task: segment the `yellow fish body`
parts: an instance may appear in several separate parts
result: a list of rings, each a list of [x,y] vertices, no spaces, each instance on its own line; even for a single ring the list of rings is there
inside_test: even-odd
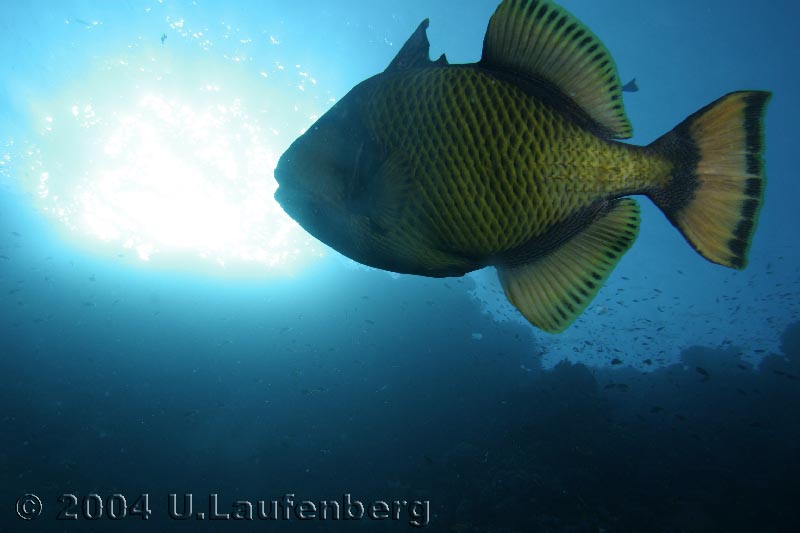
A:
[[[763,195],[763,114],[770,93],[758,91],[734,92],[703,108],[646,148],[618,142],[633,134],[622,105],[621,86],[613,60],[598,38],[559,5],[541,0],[504,0],[489,22],[481,62],[467,65],[449,65],[444,55],[434,62],[428,57],[427,20],[423,22],[384,72],[359,84],[292,144],[280,160],[275,173],[279,186],[275,196],[284,209],[315,237],[357,261],[386,270],[430,276],[458,276],[486,266],[496,266],[507,297],[531,323],[549,332],[562,331],[584,310],[638,234],[639,208],[630,195],[645,195],[652,199],[699,253],[713,262],[743,269]]]

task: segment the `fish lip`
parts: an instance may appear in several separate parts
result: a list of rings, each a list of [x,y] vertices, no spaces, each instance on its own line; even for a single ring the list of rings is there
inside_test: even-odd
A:
[[[313,196],[306,191],[300,188],[283,184],[285,185],[279,185],[274,194],[274,198],[278,204],[284,207],[287,205],[295,205],[314,202]]]
[[[275,200],[279,205],[283,206],[288,199],[290,195],[288,191],[288,187],[284,185],[279,185],[275,191],[273,196]]]
[[[295,179],[290,175],[285,172],[279,172],[279,168],[276,168],[274,175],[275,180],[278,186],[274,194],[275,199],[280,202],[279,198],[285,198],[296,197],[303,193],[302,189],[298,187]]]
[[[298,182],[290,168],[286,168],[286,165],[282,165],[282,160],[280,160],[274,171],[274,178],[278,186],[273,196],[277,203],[283,207],[289,204],[298,204],[309,200],[311,193],[302,187],[298,186]]]
[[[290,184],[294,181],[291,176],[286,170],[280,160],[273,172],[273,177],[278,186],[274,194],[275,199],[278,200],[279,195],[284,196],[287,192],[288,188],[291,188]]]
[[[310,213],[318,214],[322,209],[322,203],[306,190],[292,186],[280,185],[274,194],[274,198],[283,210],[293,218],[304,216],[303,213],[307,214]]]

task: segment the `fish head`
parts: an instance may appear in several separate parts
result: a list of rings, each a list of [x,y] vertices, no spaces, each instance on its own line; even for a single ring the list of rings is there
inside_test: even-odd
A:
[[[365,91],[358,85],[289,146],[279,160],[274,174],[279,186],[275,194],[275,199],[287,213],[314,237],[351,258],[357,258],[363,243],[368,237],[369,225],[364,223],[370,206],[368,184],[373,182],[384,155],[366,126],[363,115]]]

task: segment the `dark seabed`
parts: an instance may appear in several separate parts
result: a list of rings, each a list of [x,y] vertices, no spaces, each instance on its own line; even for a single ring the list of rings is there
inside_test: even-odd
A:
[[[795,144],[798,115],[794,2],[561,2],[600,35],[616,59],[623,82],[635,77],[640,90],[624,96],[638,144],[646,144],[699,108],[732,89],[767,89],[775,93],[767,113],[767,193],[748,268],[737,273],[705,262],[644,198],[642,234],[585,314],[562,336],[547,335],[521,321],[502,295],[493,270],[451,280],[392,275],[353,264],[291,225],[271,199],[273,163],[294,138],[354,84],[384,69],[419,21],[429,16],[433,57],[445,51],[452,62],[477,61],[486,23],[497,2],[305,2],[154,2],[34,2],[4,6],[0,37],[0,317],[0,531],[391,531],[420,529],[440,532],[793,532],[800,523],[800,222]],[[248,509],[240,500],[253,502],[253,520],[220,519]],[[38,496],[43,514],[30,521],[17,516],[37,509],[26,495]],[[339,520],[320,520],[322,502],[344,514]],[[186,510],[185,494],[192,494],[192,517],[175,518]],[[259,500],[270,517],[258,519]]]

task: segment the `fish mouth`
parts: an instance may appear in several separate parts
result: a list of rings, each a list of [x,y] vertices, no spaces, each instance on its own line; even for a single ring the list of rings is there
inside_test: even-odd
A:
[[[279,185],[274,194],[274,198],[278,204],[285,209],[285,205],[292,201],[291,200],[292,196],[297,196],[291,192],[287,186],[283,185]]]
[[[304,190],[283,185],[276,190],[274,197],[285,213],[314,238],[332,247],[337,242],[338,228],[337,220],[331,216],[330,209],[326,208],[325,204]]]
[[[315,224],[324,214],[323,203],[307,191],[296,187],[280,185],[274,194],[274,199],[289,216],[305,227],[311,224]]]
[[[274,177],[279,187],[275,190],[274,199],[285,211],[289,212],[289,208],[298,208],[304,205],[307,205],[313,201],[313,193],[300,185],[300,183],[292,169],[283,163],[283,158],[281,158],[274,172]]]
[[[309,195],[302,190],[284,185],[280,185],[274,194],[274,199],[286,213],[296,219],[303,207],[308,206],[311,202]]]

